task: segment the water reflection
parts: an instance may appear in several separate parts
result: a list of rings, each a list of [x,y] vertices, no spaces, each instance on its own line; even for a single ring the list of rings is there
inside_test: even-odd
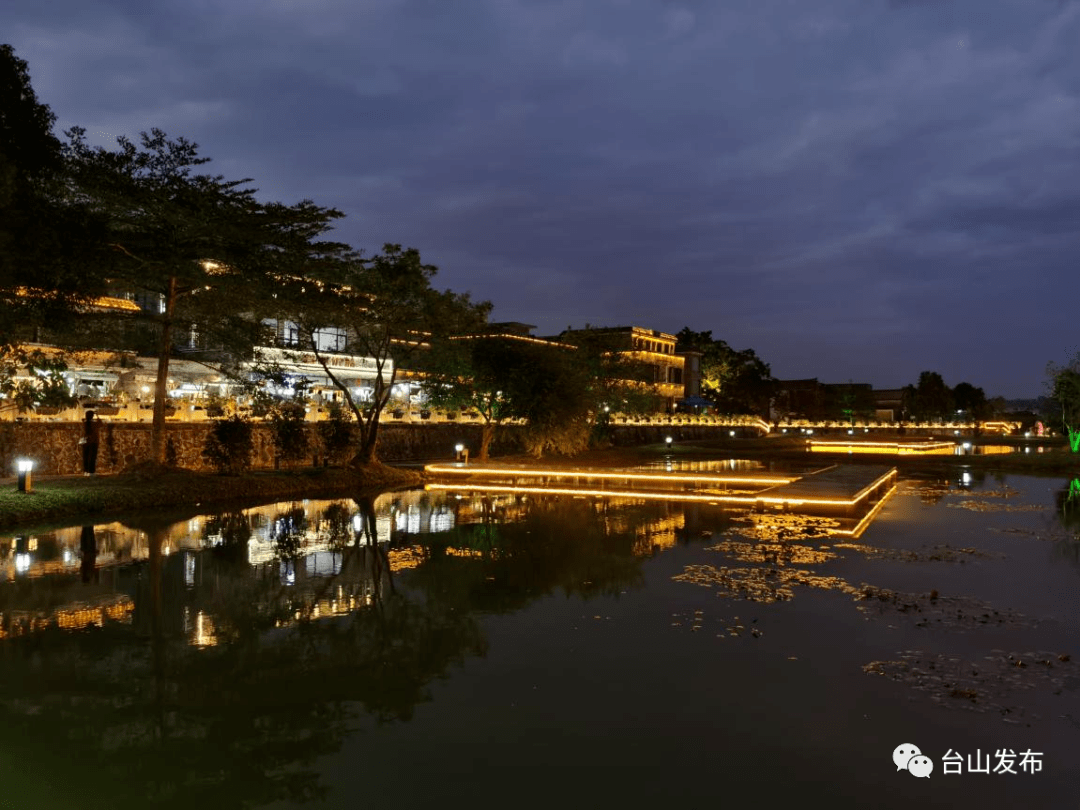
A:
[[[7,576],[0,584],[0,635],[5,652],[0,687],[9,698],[3,709],[5,748],[47,746],[50,758],[69,763],[84,807],[86,795],[107,795],[114,808],[203,798],[213,806],[253,806],[281,799],[303,802],[324,795],[314,759],[337,748],[357,727],[410,719],[417,705],[430,699],[430,682],[488,649],[479,615],[511,612],[553,592],[589,598],[622,593],[642,585],[641,562],[668,546],[701,534],[699,510],[633,502],[517,497],[459,497],[413,492],[349,501],[305,501],[202,516],[169,525],[149,521],[92,525],[0,538],[0,561]],[[30,782],[11,789],[31,791]]]
[[[302,501],[193,517],[180,523],[130,521],[0,537],[1,743],[29,766],[5,789],[14,806],[89,806],[129,807],[204,801],[214,808],[319,800],[327,789],[319,758],[360,737],[395,754],[418,743],[415,737],[378,732],[378,726],[410,720],[437,693],[435,683],[471,661],[474,676],[498,629],[537,646],[537,652],[495,672],[501,689],[533,690],[540,670],[574,669],[592,643],[591,667],[608,656],[618,663],[595,677],[626,691],[626,706],[655,703],[655,726],[670,740],[694,733],[676,719],[707,698],[732,670],[743,670],[750,690],[799,657],[817,654],[807,630],[836,615],[849,627],[852,615],[870,622],[866,633],[843,633],[838,647],[823,647],[803,676],[831,681],[871,673],[929,689],[941,661],[983,661],[939,699],[992,710],[1020,705],[1026,687],[1068,687],[1079,671],[1063,649],[1020,660],[982,648],[978,633],[1031,633],[1038,619],[963,590],[970,582],[943,569],[987,569],[1000,582],[999,556],[940,542],[981,542],[1000,515],[925,508],[917,501],[1033,503],[1004,479],[953,479],[904,485],[914,509],[941,519],[921,545],[887,547],[881,532],[859,543],[835,541],[838,518],[726,511],[712,505],[588,497],[405,492],[370,498]],[[741,634],[759,647],[752,658],[732,650],[720,669],[711,633],[672,642],[665,599],[679,615],[699,617],[721,602],[739,614],[722,624],[727,647]],[[617,598],[635,624],[572,637],[549,620],[568,603],[564,596],[600,604],[588,614],[610,612]],[[893,661],[863,654],[867,634],[924,633],[927,651]],[[1058,494],[1041,489],[1043,515],[1007,514],[1009,528],[1049,523],[1051,502],[1066,526],[1074,517],[1080,481]],[[762,727],[762,706],[724,703],[741,746]],[[469,755],[454,752],[460,730],[448,727],[431,745],[452,772]],[[558,700],[592,710],[605,700],[572,678]],[[481,696],[449,710],[453,722],[502,710]],[[706,667],[706,688],[671,689],[671,661],[678,661],[682,678]],[[56,760],[64,763],[65,778],[44,801],[39,773]],[[764,718],[766,731],[787,734],[790,706]],[[600,748],[592,737],[571,753],[576,763]],[[578,726],[568,717],[541,716],[537,726]],[[716,733],[712,724],[687,750],[706,749]],[[932,572],[932,584],[906,580],[915,570]],[[361,792],[365,776],[359,763],[349,789]],[[845,696],[863,690],[861,682],[841,680]],[[538,637],[521,616],[543,616]],[[474,745],[507,746],[516,733]],[[962,521],[978,528],[970,537],[953,532]],[[596,737],[611,746],[628,734],[622,724],[618,736]],[[877,579],[883,569],[903,576],[891,583]],[[493,680],[480,678],[466,687],[492,688]],[[561,651],[574,662],[546,657]]]
[[[1072,531],[1080,540],[1080,478],[1073,478],[1066,487],[1057,493],[1056,502],[1058,517],[1062,525]]]

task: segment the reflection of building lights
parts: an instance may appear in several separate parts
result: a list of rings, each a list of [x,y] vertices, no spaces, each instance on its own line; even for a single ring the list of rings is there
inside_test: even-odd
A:
[[[193,642],[196,646],[212,646],[217,643],[215,638],[213,620],[201,611],[196,614],[195,626],[195,630]]]
[[[443,532],[448,531],[454,527],[454,516],[453,512],[446,508],[440,508],[433,513],[431,520],[431,532]]]

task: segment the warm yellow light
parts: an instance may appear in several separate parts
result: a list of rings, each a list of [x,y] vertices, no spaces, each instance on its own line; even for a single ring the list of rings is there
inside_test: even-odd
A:
[[[922,454],[952,454],[956,447],[955,443],[949,442],[924,442],[920,443],[874,442],[820,441],[809,441],[809,449],[813,452],[911,455]]]
[[[871,508],[852,529],[835,529],[829,530],[834,534],[843,535],[858,538],[881,510],[886,502],[896,491],[899,488],[894,484],[882,497],[880,501]]]
[[[493,334],[489,333],[479,333],[475,334],[456,336],[452,336],[448,339],[452,341],[459,340],[484,340],[497,339],[517,341],[567,349],[578,350],[577,346],[556,341],[520,335],[504,333]]]
[[[443,474],[488,475],[499,477],[519,477],[576,478],[607,480],[637,480],[661,482],[676,482],[710,484],[735,484],[772,486],[792,483],[800,478],[796,476],[722,476],[661,473],[640,473],[624,471],[609,472],[586,468],[566,469],[521,468],[464,466],[455,464],[431,464],[424,467],[426,472]]]
[[[424,489],[435,491],[461,490],[506,493],[552,494],[583,496],[618,497],[631,499],[736,504],[744,506],[752,506],[760,504],[793,507],[808,505],[815,506],[852,507],[864,500],[878,487],[895,476],[896,470],[892,468],[850,498],[828,498],[808,496],[784,496],[781,486],[774,494],[722,495],[713,493],[701,495],[673,492],[656,492],[641,490],[578,489],[566,487],[503,485],[464,482],[459,484],[429,483]],[[663,480],[663,476],[657,476],[657,480]]]

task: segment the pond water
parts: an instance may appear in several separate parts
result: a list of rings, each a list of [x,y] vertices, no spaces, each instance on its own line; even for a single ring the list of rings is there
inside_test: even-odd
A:
[[[219,807],[493,806],[795,805],[804,803],[883,807],[1059,807],[1075,805],[1080,765],[1080,481],[958,473],[955,479],[904,480],[859,538],[831,535],[832,518],[733,511],[706,504],[572,497],[403,492],[372,499],[284,503],[211,515],[161,516],[0,536],[0,774],[9,806],[38,808]],[[894,748],[916,744],[934,765],[930,778],[918,778],[894,765]],[[970,772],[989,756],[989,773]]]

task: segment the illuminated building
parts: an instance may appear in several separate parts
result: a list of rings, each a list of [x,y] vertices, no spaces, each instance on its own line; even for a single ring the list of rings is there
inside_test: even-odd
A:
[[[665,411],[672,412],[676,402],[687,396],[684,375],[687,358],[684,353],[676,353],[676,337],[670,334],[635,326],[608,327],[565,330],[559,338],[571,342],[577,339],[598,339],[607,351],[625,358],[630,361],[643,364],[651,371],[651,378],[643,382],[661,398]]]

